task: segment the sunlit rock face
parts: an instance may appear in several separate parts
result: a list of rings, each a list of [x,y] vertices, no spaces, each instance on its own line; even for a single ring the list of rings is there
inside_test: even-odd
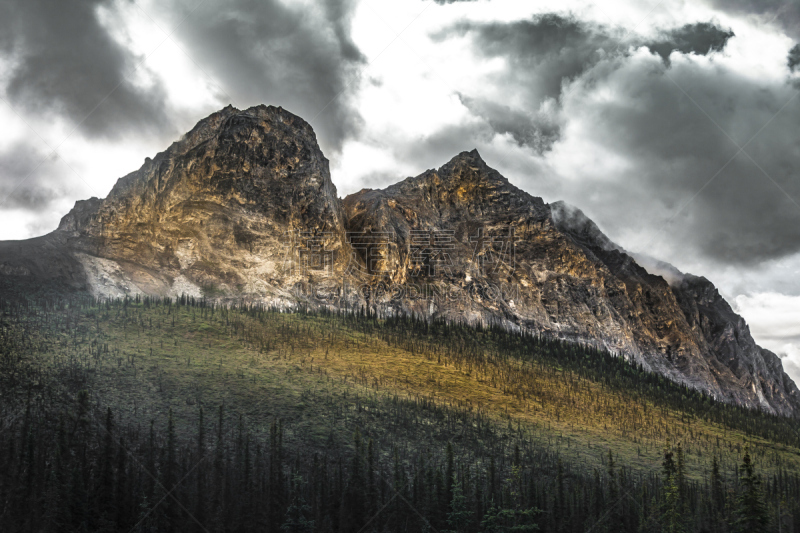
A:
[[[729,402],[783,414],[800,414],[800,391],[783,371],[779,358],[755,344],[743,319],[735,314],[708,280],[683,274],[665,264],[670,282],[647,271],[630,255],[612,242],[580,211],[561,203],[548,204],[514,186],[472,151],[459,154],[446,164],[381,190],[364,190],[340,200],[312,129],[305,121],[280,108],[260,106],[241,111],[229,106],[203,120],[180,140],[132,173],[120,179],[107,198],[78,202],[53,233],[33,240],[0,242],[0,273],[9,280],[57,282],[62,287],[110,297],[141,294],[251,300],[289,307],[297,304],[371,307],[382,313],[411,312],[480,324],[492,324],[605,348],[661,374]]]
[[[372,278],[383,277],[390,283],[421,287],[434,282],[445,286],[443,298],[435,299],[434,312],[445,317],[524,328],[551,337],[604,347],[676,381],[704,391],[721,400],[783,414],[800,413],[800,391],[784,372],[777,356],[756,346],[743,319],[735,314],[708,280],[680,274],[681,282],[671,285],[662,277],[649,273],[598,229],[583,213],[562,203],[548,204],[516,188],[490,167],[474,151],[461,153],[447,164],[381,190],[363,190],[344,199],[349,230],[392,232],[392,245],[384,247]],[[425,313],[430,300],[405,298],[400,306]]]
[[[58,232],[69,233],[71,245],[85,253],[114,261],[125,274],[128,291],[167,295],[179,292],[210,296],[283,294],[297,283],[310,280],[326,284],[348,259],[342,247],[344,241],[342,209],[325,159],[318,146],[313,131],[305,121],[280,108],[261,106],[242,111],[229,107],[201,121],[185,137],[129,175],[121,178],[105,200],[77,206],[62,222]],[[298,244],[304,244],[308,253],[298,250]],[[314,255],[315,247],[327,252]],[[117,267],[106,264],[113,271]]]

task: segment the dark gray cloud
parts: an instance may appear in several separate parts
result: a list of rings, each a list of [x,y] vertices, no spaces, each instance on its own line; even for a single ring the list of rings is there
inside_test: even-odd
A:
[[[12,145],[0,153],[0,208],[7,209],[21,209],[33,211],[40,211],[45,209],[54,201],[62,197],[67,192],[58,179],[60,168],[57,156],[39,151],[28,144],[20,142]]]
[[[117,43],[98,20],[98,8],[111,6],[110,0],[7,0],[3,2],[0,26],[0,52],[13,59],[6,92],[12,103],[31,113],[64,115],[79,127],[87,136],[113,136],[130,129],[161,131],[170,127],[165,112],[163,88],[158,84],[148,88],[140,88],[126,79],[140,60]]]
[[[770,120],[793,95],[793,87],[782,81],[762,80],[735,72],[721,63],[696,62],[690,55],[706,55],[723,49],[734,33],[708,21],[664,30],[659,38],[643,41],[609,28],[557,15],[544,15],[525,21],[506,23],[462,23],[437,33],[436,40],[468,35],[476,52],[487,58],[504,58],[506,66],[491,82],[494,95],[491,103],[470,94],[459,95],[463,104],[497,134],[509,134],[517,144],[532,147],[543,155],[534,175],[518,185],[549,200],[563,198],[589,213],[605,231],[630,250],[656,254],[660,251],[677,264],[734,265],[754,265],[800,253],[800,142],[794,129],[800,118],[800,100],[791,101],[774,120]],[[540,173],[554,157],[561,168],[569,159],[573,174],[568,183]],[[733,155],[765,125],[769,124],[746,147],[756,164],[743,154]],[[544,126],[538,112],[548,110]],[[489,161],[500,167],[519,164]],[[642,47],[648,48],[654,56],[642,54]]]
[[[467,94],[459,95],[463,104],[475,115],[487,121],[498,134],[510,134],[518,144],[527,146],[539,153],[547,151],[559,140],[563,117],[558,116],[563,88],[600,62],[612,57],[628,55],[633,47],[646,46],[666,60],[673,51],[685,54],[692,53],[703,55],[723,49],[733,33],[710,22],[691,24],[664,31],[660,39],[648,42],[636,39],[623,30],[582,21],[574,17],[555,14],[543,14],[523,21],[483,23],[463,22],[434,34],[433,38],[440,41],[456,36],[472,38],[472,45],[477,54],[490,58],[503,57],[508,63],[498,83],[506,86],[515,93],[503,101],[519,102],[514,106],[492,102]]]
[[[564,110],[571,120],[579,120],[585,129],[582,135],[596,146],[600,153],[611,154],[625,163],[610,176],[596,176],[581,183],[581,189],[562,189],[571,204],[586,206],[611,235],[624,235],[629,241],[620,243],[633,250],[651,254],[654,249],[669,250],[670,259],[680,263],[681,257],[700,258],[715,265],[752,265],[800,253],[800,143],[795,132],[800,116],[800,102],[790,100],[794,92],[790,85],[765,83],[721,68],[710,69],[689,60],[658,67],[641,57],[622,58],[593,70],[574,84]],[[591,98],[598,90],[611,91],[614,98],[604,101]],[[747,155],[735,153],[749,141]]]
[[[692,53],[704,55],[710,52],[723,50],[729,39],[735,36],[733,31],[723,29],[714,23],[702,22],[701,23],[687,24],[681,27],[665,32],[662,39],[647,43],[648,48],[659,55],[667,62],[670,54],[675,51],[685,54]]]
[[[460,95],[461,101],[471,112],[487,121],[500,134],[511,134],[517,143],[528,146],[540,153],[549,149],[559,137],[558,119],[541,106],[550,100],[558,101],[563,85],[578,76],[609,53],[618,53],[622,45],[609,29],[585,23],[574,18],[553,14],[543,14],[524,21],[483,23],[463,22],[434,34],[433,38],[440,41],[457,36],[470,36],[475,52],[487,58],[503,57],[508,65],[499,83],[518,90],[514,106],[502,105],[469,95]]]
[[[489,124],[493,131],[499,134],[509,134],[519,146],[528,146],[540,154],[549,149],[560,138],[560,125],[556,116],[543,111],[528,112],[482,98],[475,98],[459,94],[460,101],[471,113],[483,119]]]
[[[237,107],[243,108],[262,103],[279,105],[311,122],[324,149],[338,152],[344,139],[358,131],[361,120],[350,96],[358,86],[358,73],[366,61],[350,36],[350,23],[354,2],[350,0],[325,0],[315,9],[295,6],[276,0],[226,0],[222,2],[206,2],[193,12],[194,5],[173,4],[168,6],[172,20],[178,22],[188,15],[187,21],[176,31],[177,38],[185,44],[193,59],[219,83]]]
[[[574,78],[589,66],[602,58],[604,53],[618,51],[621,44],[607,28],[586,23],[575,18],[554,14],[535,15],[532,19],[505,23],[499,22],[485,23],[462,22],[437,33],[433,39],[441,40],[454,36],[471,36],[474,50],[485,57],[503,57],[510,63],[505,77],[510,81],[526,83],[530,103],[538,105],[544,99],[558,97],[561,91],[562,81]]]
[[[787,64],[790,70],[794,72],[800,64],[800,44],[797,44],[790,50],[788,56],[787,60]]]
[[[314,118],[321,141],[334,151],[341,147],[343,139],[357,130],[360,118],[351,103],[351,93],[358,87],[357,69],[365,60],[350,36],[350,21],[353,10],[353,0],[325,0],[310,8],[274,0],[230,0],[198,3],[169,0],[148,9],[165,31],[177,30],[172,36],[219,88],[220,107],[230,102],[242,108],[261,103],[280,105],[308,119]],[[66,116],[88,137],[113,137],[128,132],[151,135],[156,132],[166,140],[180,133],[176,128],[177,114],[170,108],[160,82],[144,88],[129,79],[144,57],[138,57],[116,42],[99,18],[99,10],[105,9],[114,16],[121,0],[5,0],[0,6],[0,52],[13,66],[7,76],[6,94],[13,105],[27,113]]]
[[[724,12],[740,15],[755,15],[765,22],[774,24],[780,27],[790,35],[800,38],[800,0],[706,0],[710,5]]]

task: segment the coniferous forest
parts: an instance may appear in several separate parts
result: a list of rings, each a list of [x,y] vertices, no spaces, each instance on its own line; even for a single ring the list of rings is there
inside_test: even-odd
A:
[[[498,326],[477,327],[388,314],[384,309],[278,309],[238,302],[222,305],[184,297],[175,300],[143,298],[99,301],[84,297],[41,296],[0,299],[0,531],[285,531],[330,532],[436,531],[477,532],[524,531],[800,532],[800,432],[797,421],[728,405],[649,373],[620,357],[594,348],[507,331]]]

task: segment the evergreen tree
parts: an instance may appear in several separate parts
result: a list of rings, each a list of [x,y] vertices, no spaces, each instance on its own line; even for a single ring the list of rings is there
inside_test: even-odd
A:
[[[280,529],[288,533],[310,533],[314,531],[314,520],[308,518],[311,513],[311,508],[307,503],[302,493],[303,479],[298,473],[292,478],[291,485],[291,497],[289,506],[286,511],[286,517]]]
[[[662,509],[662,520],[663,530],[667,533],[681,533],[684,531],[683,520],[680,509],[680,496],[678,482],[678,468],[675,462],[674,454],[668,441],[664,451],[664,459],[662,465],[662,469],[663,491],[664,497]]]
[[[165,530],[169,533],[175,530],[176,518],[176,506],[174,502],[176,487],[176,472],[177,468],[176,459],[176,440],[172,408],[169,409],[168,416],[166,457],[163,472],[163,482],[164,500],[162,504],[165,522]]]
[[[445,452],[446,461],[445,484],[444,498],[447,503],[452,502],[452,492],[455,474],[454,469],[454,457],[452,443],[448,441]]]
[[[196,483],[196,497],[195,516],[197,520],[197,533],[201,533],[202,529],[200,524],[204,524],[206,520],[206,491],[205,474],[206,470],[204,460],[206,455],[205,444],[205,434],[204,411],[201,405],[199,412],[196,460],[200,464],[197,466]]]
[[[608,531],[619,531],[619,528],[622,527],[622,518],[620,496],[620,484],[618,478],[616,467],[612,452],[609,448],[607,459],[608,489],[608,504],[610,507],[608,517]]]
[[[746,447],[740,470],[739,479],[740,483],[739,494],[737,499],[734,524],[736,532],[745,533],[761,533],[767,531],[768,517],[767,511],[763,501],[760,488],[761,482],[755,470],[749,451]]]
[[[376,487],[375,476],[375,470],[374,443],[371,437],[368,442],[367,451],[366,494],[366,516],[372,516],[377,510],[377,500],[378,496]]]
[[[681,513],[685,513],[687,501],[686,492],[686,475],[685,458],[682,443],[678,442],[676,450],[676,469],[675,473],[679,496],[679,509]]]
[[[724,493],[723,482],[718,459],[716,453],[712,458],[712,463],[710,485],[710,519],[713,532],[722,531],[723,513],[725,504],[724,499]]]
[[[566,528],[566,499],[564,483],[564,471],[562,459],[559,457],[557,461],[556,472],[556,489],[554,507],[554,519],[557,531],[564,531]]]
[[[122,529],[126,529],[130,527],[129,503],[130,497],[128,490],[127,451],[125,447],[124,439],[120,436],[117,452],[117,461],[116,484],[114,494],[116,513],[116,523],[118,528]]]
[[[472,521],[473,512],[468,509],[467,499],[463,491],[461,482],[458,480],[453,480],[452,486],[452,498],[450,504],[450,510],[447,517],[447,522],[450,528],[450,533],[462,533],[467,532]]]
[[[106,415],[103,450],[100,458],[99,473],[99,480],[97,484],[95,501],[98,503],[96,509],[99,515],[97,518],[100,522],[102,529],[110,528],[110,524],[114,521],[115,517],[114,506],[114,489],[113,456],[114,446],[113,437],[114,423],[112,410],[108,407]]]
[[[345,514],[348,518],[347,522],[344,526],[343,531],[356,533],[361,530],[365,521],[364,510],[364,490],[365,482],[363,473],[362,438],[357,428],[354,434],[354,453],[351,465],[350,475],[347,486],[344,500],[345,508]]]

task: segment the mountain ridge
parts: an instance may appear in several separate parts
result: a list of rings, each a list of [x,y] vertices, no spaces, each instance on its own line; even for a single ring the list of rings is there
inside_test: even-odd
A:
[[[737,316],[708,280],[686,274],[676,286],[640,266],[634,257],[615,245],[588,217],[560,202],[550,204],[518,188],[484,162],[476,150],[460,153],[445,164],[381,189],[365,189],[340,199],[313,131],[306,121],[278,107],[259,106],[242,111],[229,106],[202,120],[181,139],[118,181],[107,198],[78,201],[52,234],[27,241],[0,242],[0,267],[10,278],[58,280],[64,286],[102,296],[141,294],[249,299],[290,307],[300,301],[317,305],[370,305],[387,314],[408,312],[482,324],[493,323],[611,350],[675,381],[703,391],[722,401],[787,415],[800,415],[800,393],[774,354],[756,345],[743,318]],[[412,292],[430,287],[440,290],[439,297],[413,297]]]

